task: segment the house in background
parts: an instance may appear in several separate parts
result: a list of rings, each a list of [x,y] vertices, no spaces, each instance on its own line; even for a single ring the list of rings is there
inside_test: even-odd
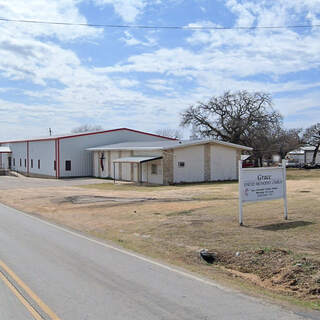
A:
[[[315,148],[316,147],[310,146],[307,146],[291,151],[287,154],[286,158],[289,162],[293,162],[298,164],[299,165],[308,164],[312,163],[313,156]],[[316,163],[320,163],[320,152],[317,153],[315,164]]]
[[[214,140],[170,141],[161,140],[163,141],[155,141],[141,142],[137,141],[131,142],[130,141],[114,144],[104,145],[86,149],[93,153],[93,176],[103,178],[112,178],[118,180],[151,183],[168,185],[168,184],[212,181],[235,180],[238,178],[238,160],[240,160],[242,151],[251,151],[252,148],[225,142]]]

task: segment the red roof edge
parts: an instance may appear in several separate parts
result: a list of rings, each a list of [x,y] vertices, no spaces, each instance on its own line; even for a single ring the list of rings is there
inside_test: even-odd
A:
[[[116,129],[106,130],[100,131],[87,133],[68,135],[70,136],[64,136],[58,137],[60,136],[49,138],[44,138],[21,140],[6,141],[0,142],[0,144],[7,143],[13,143],[32,142],[43,141],[58,140],[78,137],[105,133],[118,131],[125,130],[133,132],[147,135],[165,139],[170,140],[177,140],[177,139],[169,137],[167,137],[155,134],[145,132],[137,130],[126,128],[120,128]]]

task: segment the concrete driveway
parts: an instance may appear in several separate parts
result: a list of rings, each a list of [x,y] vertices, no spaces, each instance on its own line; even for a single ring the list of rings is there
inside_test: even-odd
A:
[[[77,178],[61,179],[57,180],[55,179],[33,178],[21,176],[17,177],[7,176],[0,176],[0,190],[16,189],[27,188],[35,188],[65,186],[71,186],[91,184],[102,183],[114,183],[110,180],[97,179],[89,177],[83,178]]]

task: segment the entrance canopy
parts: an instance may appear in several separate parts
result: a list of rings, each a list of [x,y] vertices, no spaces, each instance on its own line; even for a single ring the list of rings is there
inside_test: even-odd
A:
[[[9,153],[13,152],[11,151],[10,147],[5,147],[7,146],[4,147],[0,146],[0,153]]]
[[[159,156],[136,156],[134,157],[125,157],[113,160],[113,163],[144,163],[150,161],[161,159],[163,158]]]

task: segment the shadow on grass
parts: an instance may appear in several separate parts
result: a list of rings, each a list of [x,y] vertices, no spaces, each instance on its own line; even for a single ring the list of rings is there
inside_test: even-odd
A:
[[[267,225],[263,226],[255,227],[256,229],[270,231],[275,231],[291,229],[295,228],[302,227],[314,224],[313,222],[305,221],[293,221],[291,222],[287,222],[272,224]]]

